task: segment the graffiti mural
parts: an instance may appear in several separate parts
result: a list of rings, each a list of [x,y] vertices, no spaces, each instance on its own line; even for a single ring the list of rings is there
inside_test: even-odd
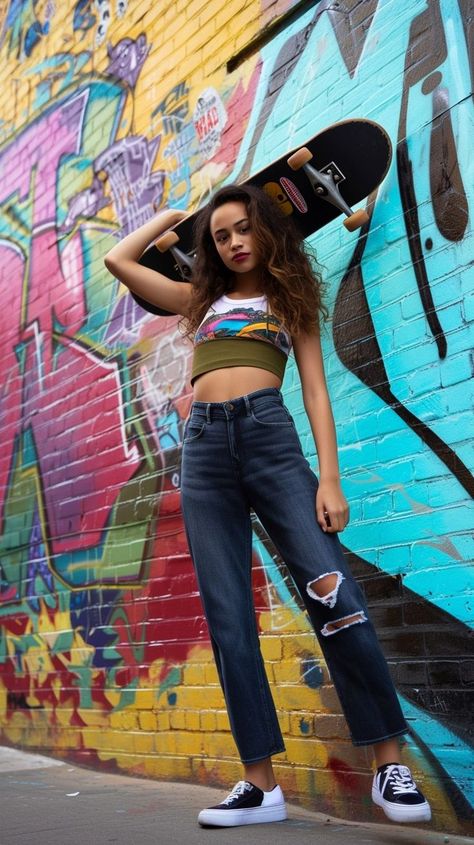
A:
[[[471,154],[474,9],[469,0],[420,0],[397,6],[387,0],[304,3],[253,2],[252,16],[203,2],[196,20],[138,11],[139,2],[7,2],[0,21],[0,51],[9,70],[0,122],[0,283],[5,304],[0,317],[0,726],[2,741],[155,777],[225,783],[236,756],[215,671],[180,512],[180,465],[183,425],[190,407],[190,348],[175,317],[157,318],[143,311],[103,266],[103,256],[113,243],[169,204],[185,208],[202,204],[216,185],[244,178],[332,122],[354,115],[377,119],[389,131],[396,154],[386,181],[366,202],[370,220],[359,233],[348,234],[335,220],[313,242],[326,277],[331,321],[322,333],[328,380],[337,424],[344,488],[351,505],[351,521],[342,537],[348,557],[366,596],[412,730],[405,751],[432,803],[438,829],[467,832],[472,818],[472,677],[472,454],[469,436],[471,407],[473,166]],[[262,646],[288,750],[277,761],[280,782],[291,797],[333,815],[380,820],[376,810],[360,802],[371,779],[366,757],[351,745],[325,664],[283,563],[257,520],[253,521],[255,602]],[[309,460],[316,458],[291,360],[283,388]],[[259,44],[231,73],[226,63],[247,44]],[[259,29],[289,13],[267,40],[256,39]],[[177,59],[172,73],[165,51],[171,41]]]
[[[115,14],[118,19],[124,17],[128,6],[128,0],[117,0],[113,3],[108,0],[79,0],[74,4],[73,13],[73,30],[83,32],[94,29],[94,38],[96,46],[100,46],[104,41],[109,27],[113,21]]]
[[[8,52],[14,53],[19,60],[30,56],[40,42],[50,31],[50,22],[55,11],[55,4],[50,0],[8,0],[0,10],[0,46],[6,45]]]

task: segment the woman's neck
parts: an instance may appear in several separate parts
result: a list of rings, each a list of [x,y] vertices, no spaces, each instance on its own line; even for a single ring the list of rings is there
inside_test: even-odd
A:
[[[234,278],[234,283],[228,295],[232,298],[236,298],[243,299],[261,296],[263,293],[261,277],[253,272],[248,274],[240,274]]]
[[[263,292],[260,290],[251,290],[245,291],[239,288],[238,290],[234,289],[225,295],[229,298],[238,300],[241,299],[254,299],[264,296]]]

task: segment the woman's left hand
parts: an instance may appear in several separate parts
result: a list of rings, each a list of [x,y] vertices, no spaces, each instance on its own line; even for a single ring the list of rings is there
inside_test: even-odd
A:
[[[316,508],[317,520],[322,530],[329,533],[339,532],[343,530],[347,524],[349,519],[349,506],[340,485],[338,481],[324,481],[320,481],[316,497]]]

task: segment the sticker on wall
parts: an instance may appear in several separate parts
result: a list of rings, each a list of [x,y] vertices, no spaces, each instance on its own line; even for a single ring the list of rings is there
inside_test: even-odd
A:
[[[213,88],[207,88],[202,93],[198,99],[194,110],[193,119],[195,130],[199,141],[200,151],[205,159],[210,159],[219,149],[222,132],[227,121],[227,114],[222,101],[217,91]]]

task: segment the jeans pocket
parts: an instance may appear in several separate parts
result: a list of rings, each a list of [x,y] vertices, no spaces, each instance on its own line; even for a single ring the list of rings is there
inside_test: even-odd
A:
[[[294,426],[292,417],[284,404],[279,403],[268,403],[255,406],[251,409],[251,414],[253,421],[262,426],[274,427],[275,426]]]
[[[183,445],[194,441],[201,437],[204,431],[206,425],[205,421],[197,420],[190,418],[185,424],[183,440]]]

